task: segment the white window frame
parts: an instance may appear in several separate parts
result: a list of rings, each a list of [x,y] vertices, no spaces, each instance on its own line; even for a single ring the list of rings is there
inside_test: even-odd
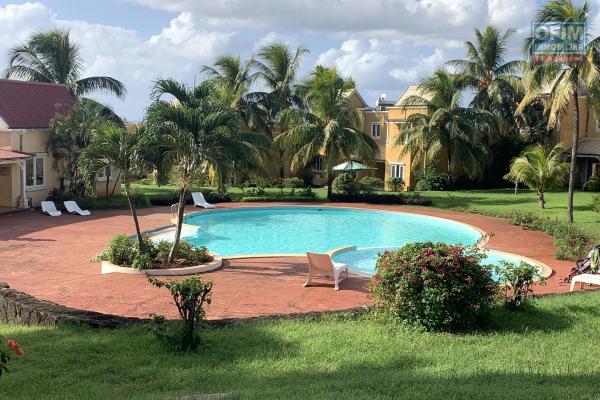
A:
[[[405,163],[390,163],[390,178],[401,178],[403,181],[404,179]]]
[[[324,170],[324,162],[323,157],[319,155],[313,161],[311,165],[312,171],[315,172],[323,172]]]
[[[111,167],[105,167],[98,171],[98,172],[96,176],[96,180],[100,182],[105,182],[107,179],[106,173],[105,173],[107,168],[110,168],[110,175],[108,178],[109,181],[113,181],[117,178],[115,178],[114,169]]]
[[[24,184],[26,190],[33,190],[42,189],[46,187],[47,178],[46,177],[47,171],[46,155],[37,155],[31,158],[33,171],[32,172],[34,181],[32,186],[27,184],[27,162],[30,160],[25,160],[25,180]],[[42,164],[43,171],[42,178],[42,183],[40,184],[37,183],[37,175],[36,177],[37,164],[41,162]]]
[[[374,123],[371,123],[371,138],[376,139],[380,139],[381,137],[382,124],[378,122]],[[377,131],[377,135],[375,135],[375,127],[378,127]]]

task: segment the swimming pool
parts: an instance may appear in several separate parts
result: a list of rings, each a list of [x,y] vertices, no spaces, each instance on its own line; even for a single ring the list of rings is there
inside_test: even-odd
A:
[[[370,276],[374,274],[376,261],[379,254],[387,250],[391,251],[399,249],[397,247],[367,247],[363,248],[351,248],[342,250],[333,255],[333,261],[347,264],[348,268],[354,271]],[[540,272],[544,272],[540,264],[531,260],[511,254],[490,250],[486,250],[486,257],[482,260],[482,264],[487,264],[498,265],[500,261],[506,261],[516,263],[523,261],[527,262],[540,268]],[[494,274],[493,279],[498,280]]]
[[[207,247],[212,251],[223,256],[269,254],[304,254],[308,251],[325,252],[344,246],[371,247],[398,247],[410,242],[432,241],[453,244],[460,243],[468,245],[474,244],[481,238],[481,232],[467,225],[445,219],[421,215],[396,212],[337,207],[299,206],[277,207],[252,207],[224,209],[194,213],[185,218],[186,227],[182,238],[193,245]]]

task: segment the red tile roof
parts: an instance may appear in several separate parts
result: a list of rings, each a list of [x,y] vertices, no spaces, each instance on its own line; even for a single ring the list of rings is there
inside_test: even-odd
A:
[[[41,129],[48,128],[53,118],[58,114],[66,115],[77,100],[68,88],[62,85],[13,80],[0,79],[0,118],[7,124],[9,129]]]
[[[33,155],[28,153],[10,150],[0,149],[0,160],[22,159],[31,157]]]

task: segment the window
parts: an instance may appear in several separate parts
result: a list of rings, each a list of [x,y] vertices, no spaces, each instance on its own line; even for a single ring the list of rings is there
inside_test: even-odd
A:
[[[45,178],[44,157],[35,157],[26,161],[26,166],[25,170],[26,174],[26,179],[25,186],[28,187],[43,186],[45,182]]]
[[[391,170],[390,169],[390,174],[391,178],[402,178],[403,180],[404,170],[404,164],[390,164]]]
[[[317,171],[319,172],[324,170],[323,161],[323,157],[321,156],[319,156],[315,158],[312,164],[312,167],[313,171]]]
[[[107,167],[100,169],[97,174],[97,180],[100,181],[106,181],[108,176],[108,180],[113,180],[111,167]]]
[[[377,139],[381,137],[381,124],[379,123],[372,123],[371,126],[371,137]]]

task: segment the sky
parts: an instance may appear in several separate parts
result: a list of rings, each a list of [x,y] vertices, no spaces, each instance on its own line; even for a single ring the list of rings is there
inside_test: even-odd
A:
[[[284,42],[293,47],[301,45],[311,50],[303,59],[301,74],[307,74],[316,65],[335,65],[341,73],[352,77],[364,99],[372,106],[381,94],[388,99],[397,99],[408,85],[414,84],[450,59],[462,58],[465,53],[464,41],[474,40],[473,29],[492,24],[503,30],[510,28],[516,29],[507,59],[520,57],[523,39],[529,34],[532,19],[542,0],[115,0],[45,0],[24,2],[0,0],[0,70],[7,66],[7,54],[11,46],[26,39],[34,32],[59,27],[70,29],[72,39],[80,44],[85,67],[82,77],[104,75],[119,79],[126,85],[128,92],[124,100],[108,95],[91,96],[111,106],[120,115],[131,121],[140,121],[148,104],[152,82],[159,78],[174,78],[192,86],[206,78],[200,71],[203,65],[211,65],[219,55],[232,54],[247,58],[263,45],[274,42]],[[600,32],[600,0],[592,0],[592,33]]]

